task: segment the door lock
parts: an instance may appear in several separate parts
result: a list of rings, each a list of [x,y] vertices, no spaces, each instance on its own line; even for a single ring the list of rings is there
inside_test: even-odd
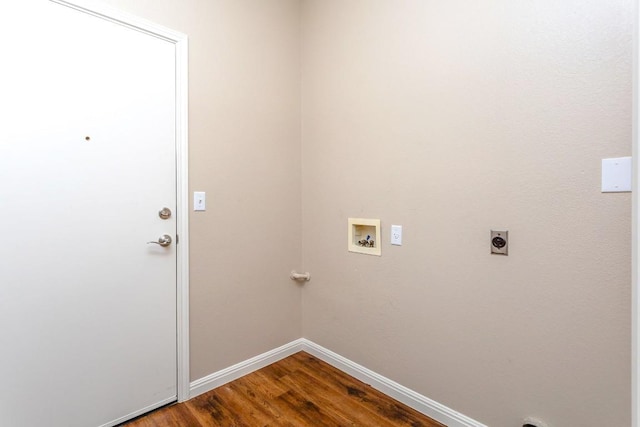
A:
[[[171,217],[172,213],[170,209],[166,207],[163,208],[163,209],[158,212],[159,217],[164,220],[168,219]]]
[[[160,236],[157,241],[152,241],[146,243],[148,244],[157,244],[163,247],[167,247],[172,243],[172,239],[170,235],[165,234],[161,236]]]

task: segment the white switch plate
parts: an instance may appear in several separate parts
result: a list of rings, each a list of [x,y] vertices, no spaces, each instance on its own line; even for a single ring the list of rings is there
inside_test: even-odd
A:
[[[400,225],[392,225],[391,228],[391,244],[394,245],[402,245],[402,226]]]
[[[194,211],[205,211],[206,209],[206,193],[204,192],[194,192]]]
[[[602,192],[627,192],[632,190],[632,157],[623,157],[619,158],[602,159]]]

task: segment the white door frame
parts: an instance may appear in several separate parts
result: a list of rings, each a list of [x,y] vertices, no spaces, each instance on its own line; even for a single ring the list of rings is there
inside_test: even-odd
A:
[[[91,0],[49,0],[51,1],[150,35],[175,44],[176,60],[176,178],[177,182],[176,195],[177,208],[176,217],[177,236],[176,240],[177,270],[177,295],[177,400],[181,402],[189,399],[190,386],[189,375],[189,228],[188,216],[189,212],[188,181],[188,39],[186,35]]]
[[[633,63],[633,109],[632,120],[633,130],[632,153],[633,169],[632,190],[632,329],[632,364],[631,368],[632,374],[631,380],[632,386],[632,427],[640,427],[640,356],[639,352],[640,338],[640,286],[639,281],[640,239],[639,229],[640,223],[640,214],[638,194],[640,190],[640,175],[638,170],[639,164],[638,157],[640,153],[639,141],[640,111],[640,68],[640,8],[637,0],[634,3]]]

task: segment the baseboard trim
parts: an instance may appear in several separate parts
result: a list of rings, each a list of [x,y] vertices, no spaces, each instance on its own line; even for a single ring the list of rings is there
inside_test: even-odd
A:
[[[173,395],[175,396],[170,397],[141,409],[104,424],[99,427],[109,427],[118,426],[127,421],[131,420],[136,417],[142,415],[146,414],[165,405],[172,403],[177,401],[177,395]]]
[[[275,349],[211,374],[190,383],[190,398],[192,398],[209,391],[276,362],[296,353],[303,350],[303,339],[298,339]]]
[[[387,395],[428,416],[450,427],[487,427],[487,426],[397,383],[307,339],[302,338],[292,342],[192,382],[190,386],[190,397],[194,397],[283,359],[300,351],[304,351],[342,371],[354,377]]]
[[[381,375],[374,372],[309,340],[303,339],[302,350],[369,385],[387,395],[428,416],[450,427],[487,427],[487,426],[426,397]]]

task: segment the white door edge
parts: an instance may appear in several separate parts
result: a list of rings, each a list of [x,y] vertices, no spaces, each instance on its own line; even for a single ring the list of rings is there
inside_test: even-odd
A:
[[[189,234],[188,159],[188,37],[184,34],[136,16],[91,0],[49,0],[54,2],[162,39],[175,44],[176,60],[176,197],[177,208],[176,217],[177,234],[180,242],[176,245],[177,263],[176,291],[177,303],[177,400],[181,402],[189,399],[190,388],[189,367]]]
[[[634,5],[635,11],[634,15],[633,54],[633,103],[632,124],[633,128],[632,151],[632,169],[633,173],[632,186],[632,304],[631,346],[632,350],[631,365],[631,392],[632,399],[631,403],[632,427],[640,427],[640,356],[639,352],[640,338],[640,289],[638,269],[639,265],[640,235],[638,227],[640,226],[640,209],[638,195],[640,188],[640,175],[638,169],[640,165],[638,159],[640,152],[639,142],[640,124],[640,13],[639,1],[635,0]]]

